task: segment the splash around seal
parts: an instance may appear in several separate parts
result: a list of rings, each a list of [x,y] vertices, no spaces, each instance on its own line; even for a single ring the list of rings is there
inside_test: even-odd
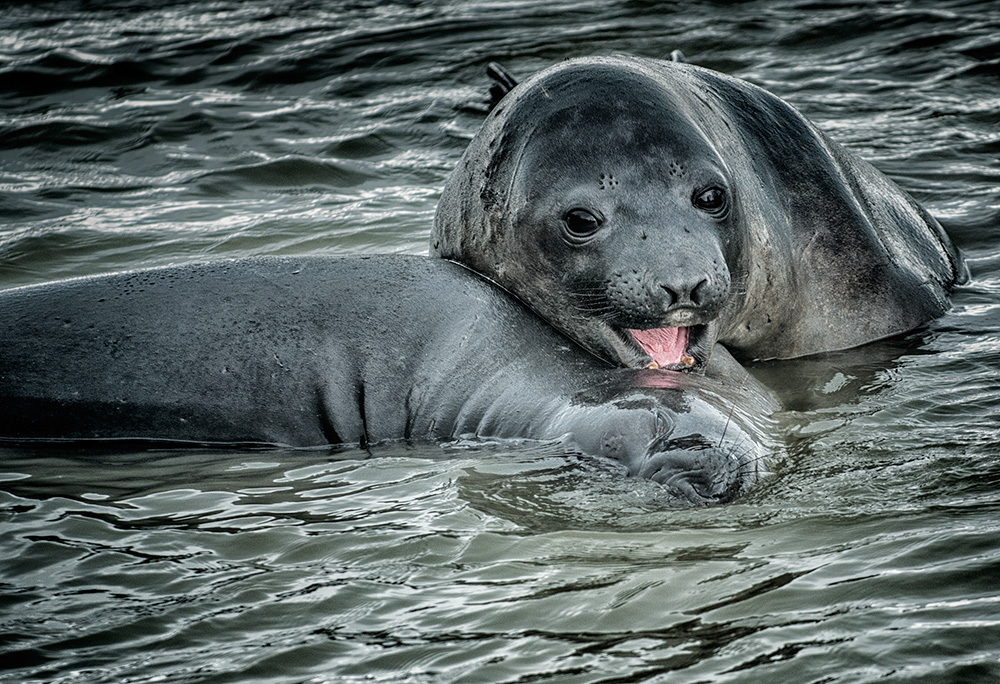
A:
[[[852,347],[912,329],[947,310],[950,288],[965,276],[963,261],[938,223],[885,176],[828,138],[783,100],[749,83],[683,62],[616,56],[568,60],[515,85],[510,79],[500,90],[512,89],[499,102],[468,147],[443,192],[431,238],[431,254],[464,263],[509,290],[565,334],[608,362],[630,367],[702,368],[716,339],[743,359],[787,358]]]

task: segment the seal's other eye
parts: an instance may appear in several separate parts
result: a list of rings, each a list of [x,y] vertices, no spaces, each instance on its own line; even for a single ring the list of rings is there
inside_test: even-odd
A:
[[[717,187],[710,187],[695,194],[692,199],[692,202],[695,207],[715,217],[721,217],[727,212],[728,206],[728,202],[727,195],[724,189]]]
[[[601,220],[587,209],[576,208],[568,211],[563,218],[567,236],[574,241],[580,241],[585,240],[593,236],[601,227]]]

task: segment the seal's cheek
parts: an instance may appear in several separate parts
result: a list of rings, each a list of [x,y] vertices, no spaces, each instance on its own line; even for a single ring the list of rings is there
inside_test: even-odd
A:
[[[531,278],[570,283],[580,280],[582,285],[588,287],[603,280],[607,267],[607,253],[605,246],[614,227],[609,223],[607,208],[599,204],[573,200],[556,203],[541,203],[535,206],[526,206],[513,217],[513,224],[507,249],[531,270]]]

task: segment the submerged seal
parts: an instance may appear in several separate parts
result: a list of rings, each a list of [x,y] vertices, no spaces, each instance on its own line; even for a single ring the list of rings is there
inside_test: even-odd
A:
[[[118,440],[210,444],[264,444],[309,447],[338,444],[367,445],[387,440],[447,440],[472,437],[564,440],[568,448],[619,460],[633,474],[661,482],[682,499],[695,504],[725,501],[748,488],[764,472],[761,457],[773,447],[767,415],[776,408],[770,396],[721,349],[705,378],[661,371],[612,369],[577,347],[505,293],[463,267],[439,259],[386,255],[366,258],[256,258],[79,279],[0,292],[0,440]]]
[[[787,358],[852,347],[912,329],[947,310],[950,288],[964,276],[964,263],[939,224],[885,176],[835,143],[780,98],[746,82],[686,63],[620,56],[570,60],[543,71],[519,85],[502,76],[499,92],[513,89],[501,99],[467,149],[443,191],[431,238],[431,254],[466,264],[516,295],[561,331],[598,356],[621,366],[687,369],[702,365],[717,339],[741,359]]]

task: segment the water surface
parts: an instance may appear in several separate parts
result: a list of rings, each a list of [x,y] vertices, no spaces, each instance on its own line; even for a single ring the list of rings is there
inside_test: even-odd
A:
[[[681,48],[692,61],[766,86],[896,180],[942,221],[968,256],[973,278],[948,315],[910,335],[857,350],[752,369],[781,393],[789,452],[768,482],[732,506],[678,511],[652,483],[624,478],[614,464],[567,456],[555,447],[462,444],[327,452],[0,449],[0,682],[96,682],[972,682],[1000,678],[1000,13],[990,2],[626,2],[337,2],[55,2],[0,6],[0,288],[128,268],[255,254],[424,253],[436,202],[449,172],[482,119],[490,59],[524,75],[568,57],[621,51],[656,57]]]

